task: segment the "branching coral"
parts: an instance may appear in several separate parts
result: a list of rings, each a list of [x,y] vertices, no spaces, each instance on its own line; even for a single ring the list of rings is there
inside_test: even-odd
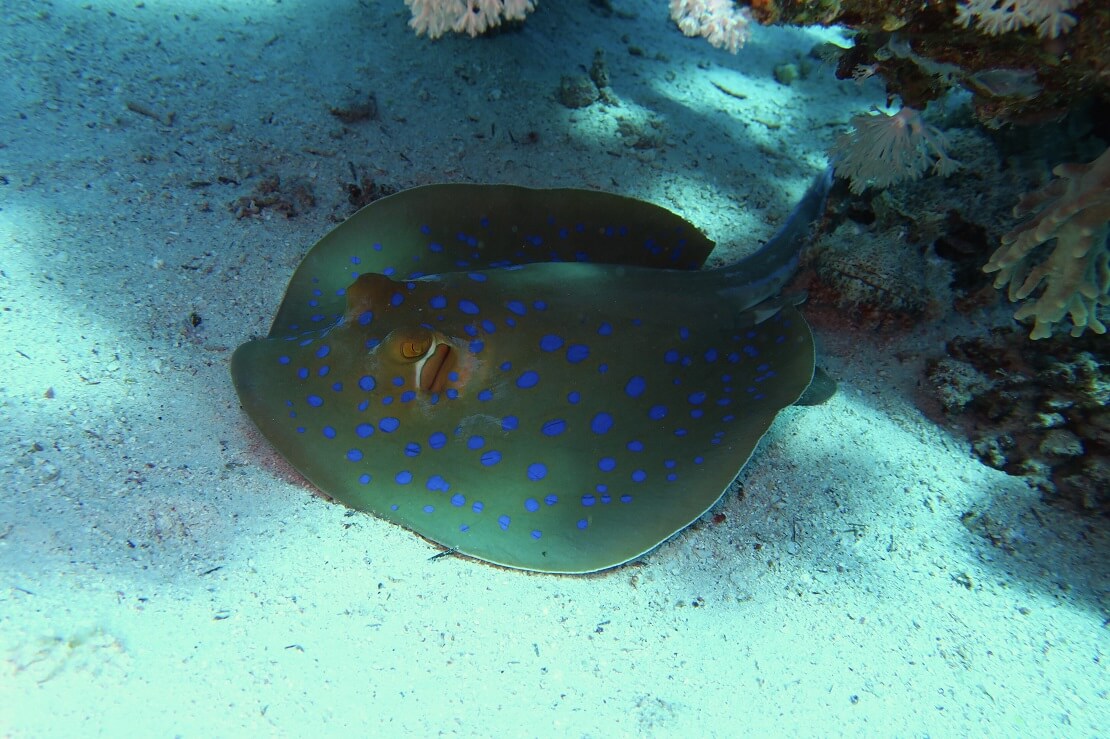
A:
[[[535,9],[535,0],[405,0],[405,4],[410,8],[413,16],[409,24],[419,34],[426,34],[431,38],[438,38],[448,31],[469,34],[472,38],[498,25],[504,20],[523,20],[527,14]]]
[[[945,176],[955,171],[960,165],[946,154],[947,140],[938,129],[924,121],[920,112],[909,107],[903,107],[897,114],[890,115],[877,111],[869,115],[854,116],[851,120],[854,132],[839,135],[831,153],[837,175],[850,179],[852,192],[862,193],[868,185],[884,188],[894,183],[922,176],[931,165],[934,173]]]
[[[711,45],[737,53],[749,37],[751,17],[747,8],[738,7],[730,0],[670,0],[670,16],[686,36],[692,37],[700,35],[708,40]]]
[[[1038,298],[1022,306],[1014,315],[1019,320],[1032,317],[1035,321],[1031,339],[1050,337],[1054,325],[1070,314],[1072,325],[1071,334],[1076,337],[1089,328],[1096,334],[1105,334],[1106,328],[1097,315],[1099,305],[1110,305],[1110,252],[1107,241],[1110,231],[1110,148],[1090,164],[1060,164],[1052,172],[1057,176],[1044,187],[1024,196],[1014,210],[1016,216],[1034,214],[1033,218],[1002,237],[1002,245],[983,268],[985,272],[998,272],[994,285],[997,289],[1007,285],[1010,301],[1026,300],[1043,282],[1044,289]],[[1057,241],[1050,254],[1037,265],[1030,258],[1034,249],[1053,240]]]

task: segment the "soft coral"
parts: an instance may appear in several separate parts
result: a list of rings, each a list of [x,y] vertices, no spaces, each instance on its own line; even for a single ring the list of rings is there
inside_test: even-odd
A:
[[[1070,313],[1073,326],[1070,333],[1076,337],[1089,328],[1095,333],[1104,334],[1107,328],[1098,318],[1098,305],[1110,305],[1110,253],[1107,242],[1110,231],[1110,152],[1110,148],[1089,164],[1060,164],[1052,171],[1057,177],[1042,188],[1026,194],[1014,209],[1015,216],[1035,214],[1034,218],[1002,236],[1002,245],[983,268],[985,272],[999,272],[994,284],[997,289],[1007,285],[1010,301],[1024,300],[1044,282],[1044,290],[1036,300],[1025,304],[1014,314],[1017,320],[1034,317],[1033,340],[1051,336],[1053,325]],[[1050,254],[1037,265],[1031,264],[1030,253],[1037,247],[1054,239],[1057,243]]]

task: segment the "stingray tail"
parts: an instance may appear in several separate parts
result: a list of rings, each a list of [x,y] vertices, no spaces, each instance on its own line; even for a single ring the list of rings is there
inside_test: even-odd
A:
[[[748,292],[747,305],[754,305],[778,293],[793,275],[797,268],[801,251],[811,241],[813,226],[823,215],[828,194],[833,182],[833,168],[829,167],[816,177],[786,221],[771,238],[753,254],[730,265],[720,268],[737,290]]]

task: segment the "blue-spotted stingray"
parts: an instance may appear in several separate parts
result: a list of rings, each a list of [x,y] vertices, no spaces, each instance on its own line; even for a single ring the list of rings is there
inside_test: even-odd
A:
[[[723,268],[702,268],[714,244],[692,225],[662,207],[625,197],[592,191],[456,184],[422,186],[375,201],[320,239],[296,270],[268,335],[239,346],[231,361],[235,388],[248,415],[286,459],[329,497],[403,526],[454,552],[512,568],[557,573],[587,573],[620,565],[648,551],[696,520],[722,496],[780,410],[800,400],[815,376],[813,335],[790,297],[779,295],[823,210],[831,178],[820,174],[776,236],[749,257]]]

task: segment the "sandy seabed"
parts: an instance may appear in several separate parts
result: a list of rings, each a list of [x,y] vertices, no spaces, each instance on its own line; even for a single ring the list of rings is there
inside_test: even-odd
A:
[[[924,355],[938,352],[955,326],[926,323],[891,341],[817,331],[825,365],[841,389],[826,405],[784,411],[741,474],[743,497],[731,493],[704,519],[630,566],[590,577],[534,576],[451,556],[399,527],[325,501],[274,452],[240,410],[227,370],[235,346],[266,331],[291,273],[310,245],[348,214],[351,174],[399,187],[446,181],[599,188],[649,200],[681,213],[720,243],[744,249],[766,240],[823,162],[835,132],[882,97],[880,88],[839,82],[807,53],[832,32],[761,28],[737,57],[679,35],[661,2],[615,2],[626,14],[607,16],[586,0],[545,0],[520,30],[481,40],[415,38],[402,3],[307,0],[38,2],[6,0],[0,39],[0,466],[0,734],[11,736],[624,736],[848,735],[889,736],[1099,736],[1108,729],[1105,530],[1043,503],[1025,482],[980,464],[964,438],[925,419],[914,405]],[[555,99],[561,75],[582,75],[603,48],[618,104],[569,110]],[[1001,549],[960,521],[969,510],[989,514],[1008,537]],[[345,123],[330,112],[374,95],[377,119]],[[772,68],[792,61],[812,68],[791,86],[777,83]],[[293,218],[276,206],[255,209],[274,177]]]

